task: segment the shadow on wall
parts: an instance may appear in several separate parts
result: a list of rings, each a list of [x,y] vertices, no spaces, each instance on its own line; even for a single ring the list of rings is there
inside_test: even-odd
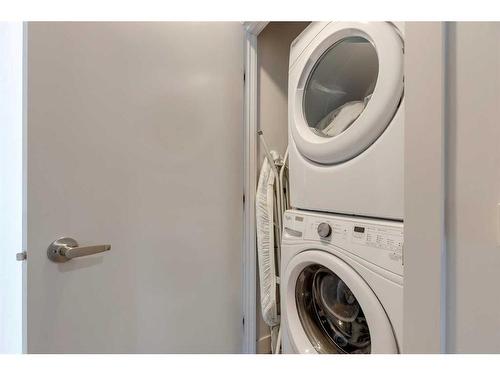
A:
[[[307,22],[272,22],[258,35],[258,85],[259,89],[258,112],[259,129],[263,130],[269,146],[283,155],[287,146],[287,115],[288,73],[290,46],[291,42],[311,23]],[[258,156],[260,164],[264,159],[264,151],[259,144]]]

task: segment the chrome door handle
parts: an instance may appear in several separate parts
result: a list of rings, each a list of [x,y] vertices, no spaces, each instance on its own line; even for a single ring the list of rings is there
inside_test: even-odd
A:
[[[111,250],[111,245],[108,244],[102,245],[84,246],[80,247],[77,242],[77,241],[71,238],[65,237],[57,240],[50,244],[47,250],[47,255],[50,260],[58,263],[65,262],[73,258],[85,256],[103,252]]]

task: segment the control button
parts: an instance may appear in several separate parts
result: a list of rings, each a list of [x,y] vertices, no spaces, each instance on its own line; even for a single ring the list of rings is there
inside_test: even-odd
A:
[[[326,238],[330,236],[332,231],[331,226],[327,223],[323,222],[319,224],[317,228],[318,235],[322,238]]]
[[[288,235],[295,237],[302,237],[302,232],[297,230],[292,229],[287,227],[285,227],[284,230],[285,234]]]

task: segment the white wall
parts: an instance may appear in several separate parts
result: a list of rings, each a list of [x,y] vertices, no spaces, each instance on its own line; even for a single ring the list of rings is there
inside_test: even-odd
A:
[[[500,353],[500,348],[500,250],[498,232],[500,228],[500,219],[497,205],[500,201],[500,23],[476,23],[460,22],[448,24],[447,59],[448,88],[447,161],[447,242],[448,246],[447,313],[447,351],[455,353]]]
[[[437,23],[406,23],[406,113],[405,156],[406,160],[405,181],[405,313],[404,351],[408,353],[500,353],[500,299],[497,294],[500,283],[500,213],[497,206],[500,201],[500,24],[460,22],[441,25]]]
[[[0,353],[21,353],[22,345],[22,263],[15,260],[15,254],[21,251],[22,243],[22,67],[23,27],[22,23],[14,23],[0,22]]]

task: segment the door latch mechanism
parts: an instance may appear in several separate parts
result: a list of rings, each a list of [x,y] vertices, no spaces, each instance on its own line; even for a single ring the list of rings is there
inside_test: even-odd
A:
[[[16,260],[18,261],[22,261],[26,260],[27,256],[27,255],[26,251],[23,251],[16,254]]]

